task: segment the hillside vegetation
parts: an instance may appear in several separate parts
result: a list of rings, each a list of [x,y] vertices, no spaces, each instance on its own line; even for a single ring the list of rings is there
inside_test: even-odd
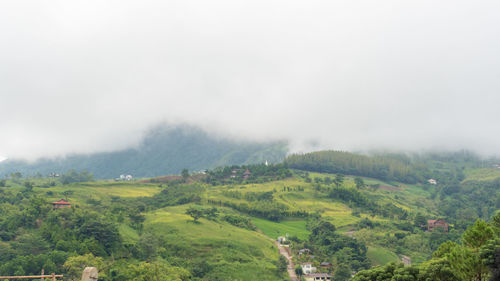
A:
[[[228,166],[214,169],[205,174],[189,174],[187,170],[180,176],[157,177],[138,181],[96,181],[86,172],[68,172],[60,178],[27,178],[15,173],[0,182],[0,275],[38,274],[43,267],[48,272],[64,273],[70,280],[77,280],[83,265],[95,265],[101,269],[100,280],[227,280],[287,280],[286,263],[279,255],[273,240],[281,236],[287,237],[284,243],[289,244],[295,263],[310,262],[321,271],[331,273],[335,280],[347,280],[353,272],[363,272],[356,275],[355,280],[474,280],[463,274],[440,278],[429,274],[450,268],[459,273],[460,266],[480,266],[483,278],[495,276],[494,262],[497,251],[495,222],[488,223],[500,207],[500,179],[492,177],[497,168],[481,168],[472,162],[420,158],[420,163],[427,163],[426,174],[439,180],[435,186],[425,180],[410,183],[377,179],[360,174],[322,173],[289,168],[289,164]],[[449,231],[436,230],[427,232],[427,219],[444,219],[449,225]],[[53,210],[50,202],[64,198],[72,204],[71,208]],[[492,229],[480,245],[471,245],[472,237],[486,229]],[[381,271],[389,276],[413,275],[415,279],[376,279]],[[403,268],[396,264],[404,256],[409,256],[415,266]],[[426,274],[432,279],[418,279],[419,274]],[[323,262],[331,263],[329,267],[318,267]],[[468,265],[464,260],[476,260]]]

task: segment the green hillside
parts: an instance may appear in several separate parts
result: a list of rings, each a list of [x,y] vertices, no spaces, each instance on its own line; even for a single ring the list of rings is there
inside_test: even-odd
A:
[[[126,182],[108,180],[65,184],[55,178],[32,178],[14,177],[0,182],[0,275],[37,274],[41,268],[73,276],[82,263],[102,267],[102,280],[129,280],[130,275],[139,280],[156,280],[154,275],[171,280],[287,280],[286,270],[273,240],[281,236],[286,236],[295,263],[310,262],[317,268],[322,261],[333,265],[319,270],[336,274],[343,271],[358,271],[400,260],[404,256],[410,257],[413,264],[425,264],[442,243],[448,241],[460,243],[462,233],[480,217],[487,221],[500,207],[500,180],[495,177],[496,169],[465,168],[458,171],[455,165],[428,168],[430,174],[440,176],[437,186],[420,181],[412,184],[355,176],[292,170],[283,164],[267,166],[263,165],[227,166],[211,170],[207,173],[172,177],[162,177]],[[449,225],[449,231],[426,231],[427,219],[444,219]],[[72,208],[52,210],[50,202],[64,198],[72,204]],[[305,248],[310,250],[306,253],[298,251]]]

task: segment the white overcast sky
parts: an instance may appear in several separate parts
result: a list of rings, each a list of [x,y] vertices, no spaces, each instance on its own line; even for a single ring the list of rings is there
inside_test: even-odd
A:
[[[0,156],[31,158],[120,149],[138,143],[146,130],[160,123],[195,125],[215,134],[250,140],[289,140],[294,151],[324,148],[349,150],[372,149],[416,150],[421,149],[473,149],[480,152],[500,154],[500,1],[421,0],[415,1],[387,0],[311,0],[303,1],[247,0],[95,1],[42,1],[0,0]]]

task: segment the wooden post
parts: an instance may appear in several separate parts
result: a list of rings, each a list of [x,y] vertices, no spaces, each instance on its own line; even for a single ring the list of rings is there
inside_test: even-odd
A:
[[[44,274],[45,276],[44,270],[42,267],[41,273],[42,277]],[[45,279],[43,276],[41,279],[41,281],[44,281]]]
[[[52,281],[56,281],[55,273],[52,273]]]

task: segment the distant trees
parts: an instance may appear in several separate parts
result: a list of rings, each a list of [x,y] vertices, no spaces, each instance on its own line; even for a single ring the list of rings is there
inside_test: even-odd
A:
[[[62,175],[60,179],[62,184],[68,184],[78,182],[84,182],[93,181],[94,179],[93,175],[89,172],[85,171],[76,172],[75,170],[72,170]]]
[[[359,189],[365,187],[365,184],[363,179],[359,177],[355,177],[354,180],[354,182],[357,188]]]
[[[269,181],[283,179],[292,176],[291,172],[285,164],[276,164],[267,166],[263,164],[257,165],[247,165],[239,166],[235,165],[217,168],[207,172],[206,182],[213,185],[231,183],[261,183]]]
[[[18,180],[22,178],[23,177],[21,173],[19,172],[13,172],[15,173],[11,173],[10,176],[13,180]]]
[[[334,179],[334,184],[338,187],[343,184],[345,176],[342,174],[338,174],[340,173],[336,174],[335,178]]]
[[[185,168],[183,169],[182,170],[181,175],[184,181],[185,183],[189,177],[189,170]]]
[[[430,172],[424,165],[413,165],[406,159],[399,157],[379,155],[377,156],[368,156],[340,151],[320,151],[304,154],[294,154],[287,157],[285,163],[288,167],[302,170],[320,172],[366,176],[386,180],[395,180],[408,183],[422,182],[429,176]],[[339,177],[336,184],[339,184]]]

